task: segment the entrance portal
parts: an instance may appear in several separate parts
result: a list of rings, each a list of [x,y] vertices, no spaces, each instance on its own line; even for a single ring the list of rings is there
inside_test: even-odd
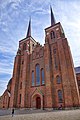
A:
[[[42,98],[38,97],[36,99],[36,108],[39,109],[41,108],[41,99]]]

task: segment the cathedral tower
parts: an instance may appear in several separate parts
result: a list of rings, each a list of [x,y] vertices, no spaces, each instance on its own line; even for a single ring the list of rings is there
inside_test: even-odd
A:
[[[26,38],[23,39],[19,41],[19,46],[16,57],[15,58],[14,66],[13,75],[12,80],[13,78],[11,88],[12,88],[11,91],[10,106],[11,107],[25,107],[26,102],[26,98],[27,90],[26,92],[27,84],[28,71],[29,67],[29,61],[30,57],[29,57],[32,52],[32,51],[34,47],[37,43],[31,36],[31,19],[30,19],[27,32]]]
[[[54,107],[58,107],[60,104],[65,107],[78,106],[79,104],[80,99],[79,97],[79,93],[77,85],[77,82],[74,70],[73,62],[71,54],[70,48],[68,44],[67,38],[66,38],[62,27],[60,23],[61,22],[57,23],[56,24],[55,19],[52,11],[52,7],[51,10],[51,26],[45,29],[45,35],[46,33],[45,40],[45,45],[49,46],[50,61],[51,71],[53,71],[49,73],[51,73],[51,81],[53,85],[52,86],[53,105]]]

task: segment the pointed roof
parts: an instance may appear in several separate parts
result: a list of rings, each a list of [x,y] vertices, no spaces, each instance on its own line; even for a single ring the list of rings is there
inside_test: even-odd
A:
[[[27,32],[27,36],[25,37],[30,37],[31,35],[31,19],[30,17],[28,28]]]
[[[51,26],[55,24],[56,23],[55,20],[54,16],[51,5],[50,7],[51,13]]]

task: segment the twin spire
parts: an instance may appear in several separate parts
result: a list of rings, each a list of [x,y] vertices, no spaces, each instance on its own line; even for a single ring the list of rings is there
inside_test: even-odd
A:
[[[51,26],[55,24],[56,23],[55,20],[54,16],[51,5],[50,7],[51,13]]]
[[[51,15],[51,27],[53,24],[54,26],[56,22],[55,21],[54,15],[52,9],[51,5],[50,7]],[[28,28],[27,33],[27,37],[26,35],[27,39],[29,37],[31,37],[31,19],[30,17]]]
[[[27,36],[25,37],[30,37],[31,35],[31,19],[30,17],[28,28],[27,32]]]

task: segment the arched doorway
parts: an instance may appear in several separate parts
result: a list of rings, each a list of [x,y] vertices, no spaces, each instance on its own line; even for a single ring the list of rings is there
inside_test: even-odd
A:
[[[37,109],[41,109],[41,99],[42,98],[38,97],[36,99],[36,107]]]

